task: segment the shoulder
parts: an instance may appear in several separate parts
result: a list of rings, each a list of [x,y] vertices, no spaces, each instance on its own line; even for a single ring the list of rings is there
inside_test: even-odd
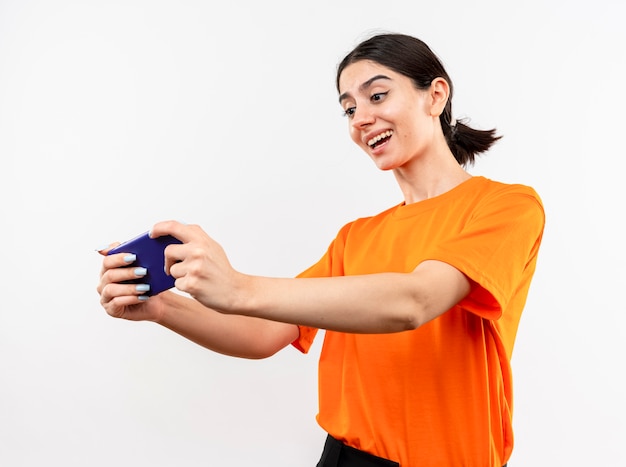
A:
[[[515,194],[528,196],[537,200],[540,202],[541,200],[539,195],[533,187],[524,184],[516,183],[508,183],[497,181],[481,176],[478,176],[473,178],[475,178],[482,191],[486,194],[501,195]]]
[[[481,182],[481,194],[472,215],[472,219],[504,225],[508,225],[509,229],[517,230],[521,233],[530,231],[541,237],[546,221],[545,210],[540,196],[532,186],[516,183],[504,183],[484,178]]]
[[[533,187],[524,184],[516,183],[507,183],[493,180],[483,177],[476,177],[479,188],[479,196],[483,202],[487,203],[496,204],[500,203],[505,204],[510,203],[516,205],[525,204],[533,206],[543,212],[543,203],[541,197]]]

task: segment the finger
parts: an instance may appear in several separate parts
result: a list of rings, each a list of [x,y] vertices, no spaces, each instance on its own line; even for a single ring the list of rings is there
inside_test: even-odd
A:
[[[110,269],[103,269],[97,289],[98,293],[102,293],[103,289],[109,284],[114,283],[128,282],[130,281],[141,282],[140,279],[146,275],[148,271],[143,267],[117,267]]]
[[[119,245],[121,243],[119,242],[115,242],[108,245],[96,248],[96,251],[100,254],[104,256],[106,256],[111,249]]]
[[[148,298],[149,297],[141,295],[142,296],[124,296],[114,297],[111,301],[102,303],[102,305],[105,310],[110,316],[118,318],[123,318],[131,320],[141,320],[145,319],[145,313],[142,313],[137,306],[145,303]]]
[[[185,243],[189,242],[191,239],[191,232],[189,232],[188,225],[174,220],[157,222],[150,231],[149,235],[152,238],[168,235],[170,235]]]
[[[148,271],[146,267],[122,267],[109,269],[105,272],[103,276],[103,280],[105,280],[109,283],[117,283],[140,279],[146,275]]]
[[[109,283],[102,289],[100,302],[104,306],[112,302],[118,305],[122,304],[135,304],[148,298],[144,294],[149,291],[149,284],[131,284]]]
[[[186,264],[181,261],[176,261],[169,266],[169,270],[168,274],[169,274],[176,279],[178,279],[184,277],[186,273],[185,272],[185,265]]]
[[[102,276],[106,271],[114,268],[118,268],[125,267],[129,266],[136,261],[136,255],[131,253],[119,253],[112,255],[108,255],[103,259],[102,264],[100,275]]]
[[[185,244],[169,244],[164,250],[164,269],[166,274],[172,275],[171,270],[172,266],[185,260],[187,256],[186,251],[187,249]]]

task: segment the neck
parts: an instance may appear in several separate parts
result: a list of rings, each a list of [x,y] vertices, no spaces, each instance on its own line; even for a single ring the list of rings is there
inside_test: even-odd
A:
[[[409,204],[421,201],[438,196],[452,189],[472,177],[460,166],[450,151],[449,154],[440,157],[417,161],[409,167],[405,166],[394,169],[394,174],[404,197],[405,203]]]

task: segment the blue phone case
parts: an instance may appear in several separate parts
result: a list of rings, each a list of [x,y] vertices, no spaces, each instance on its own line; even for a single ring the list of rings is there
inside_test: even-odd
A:
[[[175,279],[171,276],[166,274],[164,270],[165,263],[164,252],[165,247],[171,244],[179,244],[183,242],[171,236],[164,236],[153,238],[149,238],[149,232],[145,232],[132,239],[125,242],[110,250],[107,255],[118,253],[131,253],[136,255],[136,261],[127,267],[137,268],[138,267],[143,267],[147,269],[147,275],[127,282],[128,283],[148,283],[151,289],[143,295],[151,296],[174,287]]]

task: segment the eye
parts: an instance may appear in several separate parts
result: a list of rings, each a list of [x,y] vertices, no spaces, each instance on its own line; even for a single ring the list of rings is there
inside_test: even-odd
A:
[[[387,92],[377,93],[373,94],[370,99],[371,99],[372,102],[378,102],[384,99],[388,93],[388,90]]]
[[[356,107],[354,106],[352,107],[348,107],[348,108],[344,110],[343,115],[349,118],[351,118],[353,117],[356,110]]]

